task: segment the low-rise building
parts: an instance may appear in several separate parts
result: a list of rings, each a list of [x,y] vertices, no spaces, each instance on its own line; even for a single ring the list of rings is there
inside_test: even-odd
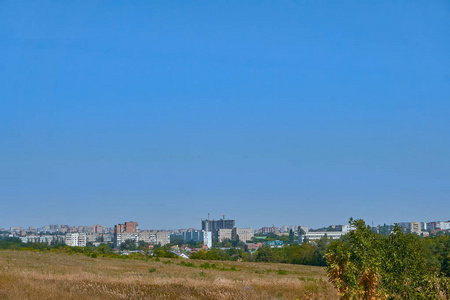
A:
[[[245,251],[253,251],[258,249],[264,246],[264,244],[262,243],[246,243],[245,249],[247,250]]]
[[[264,242],[264,245],[269,246],[272,248],[279,248],[283,247],[284,243],[283,241],[276,240],[274,241],[270,241]]]

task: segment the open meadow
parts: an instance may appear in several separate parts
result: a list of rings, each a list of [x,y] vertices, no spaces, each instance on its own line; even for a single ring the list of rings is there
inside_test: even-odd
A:
[[[122,259],[106,257],[93,258],[80,254],[5,250],[0,252],[0,299],[337,299],[337,292],[327,280],[324,267],[265,263],[208,261],[175,259]]]

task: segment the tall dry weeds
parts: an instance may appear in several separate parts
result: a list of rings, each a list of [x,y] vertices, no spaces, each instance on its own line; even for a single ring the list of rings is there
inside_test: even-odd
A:
[[[219,262],[210,262],[218,264],[222,263],[228,268],[235,266],[239,271],[206,270],[195,267],[188,267],[176,265],[182,260],[172,260],[175,264],[166,264],[152,260],[147,261],[104,258],[91,258],[81,255],[71,255],[59,253],[41,253],[22,251],[0,251],[0,299],[143,299],[337,299],[336,291],[328,282],[323,268],[307,266],[255,263]],[[197,266],[202,262],[194,262]],[[280,268],[284,271],[276,273]],[[149,272],[150,268],[156,271]]]

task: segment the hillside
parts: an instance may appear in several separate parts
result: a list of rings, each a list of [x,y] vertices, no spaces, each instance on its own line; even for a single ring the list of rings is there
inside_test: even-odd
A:
[[[151,259],[147,260],[110,258],[104,257],[93,258],[78,254],[71,254],[46,252],[16,251],[0,251],[0,299],[180,299],[337,299],[336,291],[327,280],[324,268],[319,267],[279,264],[187,260],[177,259]]]

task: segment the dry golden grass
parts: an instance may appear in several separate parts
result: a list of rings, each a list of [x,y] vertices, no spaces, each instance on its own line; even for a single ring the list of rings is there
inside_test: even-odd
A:
[[[260,263],[226,262],[209,262],[229,268],[235,266],[239,271],[225,271],[196,268],[176,265],[182,261],[195,263],[197,267],[205,261],[172,259],[173,264],[164,263],[171,259],[163,259],[159,263],[153,259],[148,261],[127,259],[103,258],[92,258],[79,254],[49,253],[51,252],[8,251],[0,251],[0,299],[337,299],[337,292],[327,280],[324,268],[307,266]],[[157,270],[153,272],[148,271],[153,268]]]

